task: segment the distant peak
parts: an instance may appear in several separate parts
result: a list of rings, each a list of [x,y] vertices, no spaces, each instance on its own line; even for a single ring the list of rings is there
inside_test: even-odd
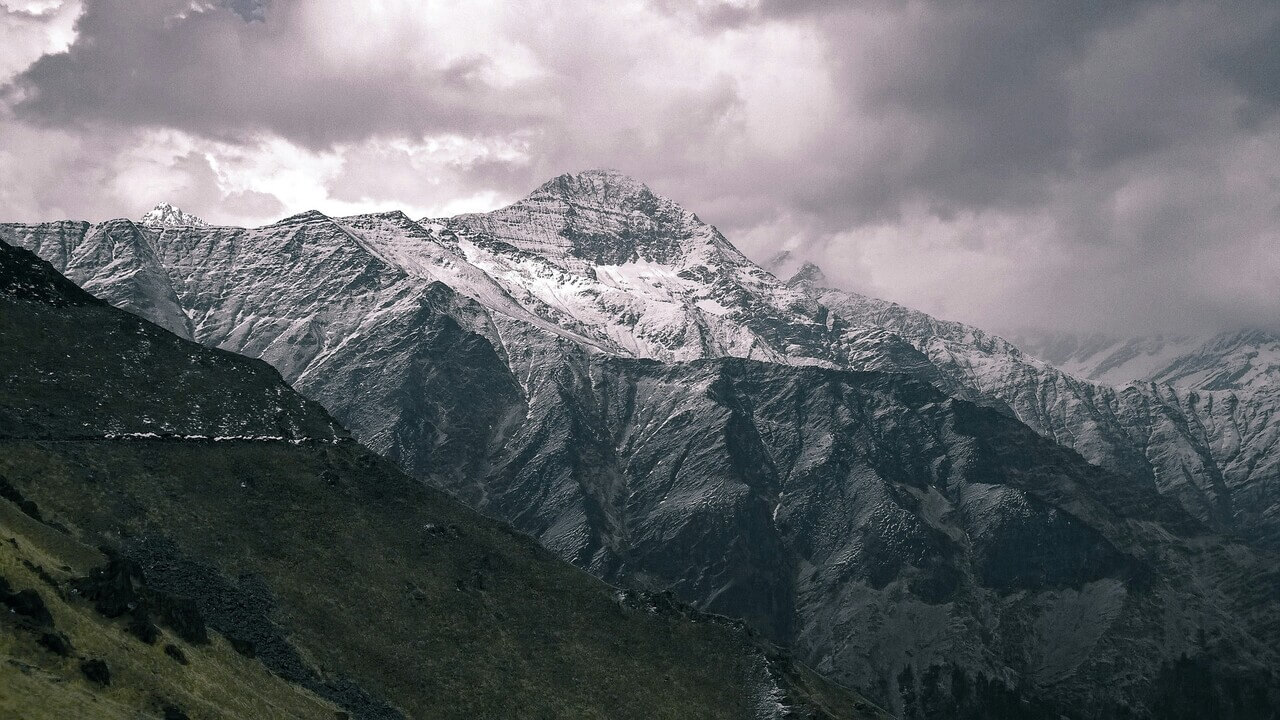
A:
[[[162,202],[143,216],[140,221],[141,225],[149,227],[208,227],[208,223],[196,216],[185,212],[178,208],[166,202]]]
[[[763,266],[778,278],[783,280],[790,286],[826,287],[827,278],[821,269],[814,263],[805,260],[795,252],[791,250],[781,250],[768,259]]]
[[[645,187],[644,183],[630,176],[615,169],[607,168],[585,169],[575,173],[565,173],[548,182],[555,182],[559,180],[566,179],[582,182],[590,182],[623,186]]]
[[[591,265],[617,265],[639,260],[672,265],[695,249],[715,242],[731,248],[715,229],[672,200],[652,192],[646,184],[615,170],[598,169],[564,174],[547,181],[522,200],[491,212],[458,216],[443,222],[460,235],[481,234],[503,241],[519,249],[553,259],[578,272],[588,272]]]
[[[330,222],[332,218],[317,210],[312,209],[292,215],[282,219],[272,224],[277,226],[282,225],[294,225],[315,222]]]
[[[800,267],[790,278],[787,282],[788,285],[793,286],[800,285],[817,288],[824,287],[826,283],[826,277],[821,268],[811,262],[805,262]]]
[[[786,267],[794,262],[794,258],[793,253],[789,250],[781,250],[770,257],[766,264],[767,269],[774,269]]]

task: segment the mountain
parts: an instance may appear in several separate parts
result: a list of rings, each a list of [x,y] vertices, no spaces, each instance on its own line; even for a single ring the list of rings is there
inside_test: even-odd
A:
[[[1228,393],[1187,393],[1157,384],[1129,396],[1066,376],[996,337],[885,303],[825,289],[812,271],[789,286],[744,257],[714,228],[631,178],[596,170],[556,178],[508,208],[485,214],[414,221],[397,212],[335,219],[311,211],[265,227],[152,230],[126,222],[0,226],[0,237],[32,249],[87,289],[198,342],[265,359],[368,445],[414,475],[531,534],[555,553],[608,580],[649,591],[669,591],[704,610],[740,617],[830,677],[864,690],[907,717],[1184,717],[1169,709],[1191,692],[1222,716],[1261,717],[1275,682],[1275,432],[1267,411]],[[1236,433],[1238,453],[1208,442],[1219,442]]]
[[[158,228],[197,227],[208,227],[208,223],[196,216],[189,214],[170,204],[162,202],[141,217],[140,224],[147,227]]]
[[[1083,337],[1068,333],[1024,332],[1012,338],[1018,346],[1069,374],[1104,384],[1121,385],[1133,382],[1159,382],[1187,389],[1248,391],[1280,386],[1280,338],[1273,332],[1257,329],[1251,329],[1208,336],[1156,336],[1131,338],[1119,338],[1101,335]]]
[[[798,280],[795,287],[806,287],[814,299],[851,321],[873,324],[897,335],[925,354],[936,368],[950,379],[977,392],[982,402],[1007,408],[1035,431],[1079,452],[1088,461],[1152,486],[1217,531],[1242,537],[1250,543],[1273,550],[1280,548],[1280,431],[1273,420],[1280,411],[1280,388],[1255,374],[1248,390],[1190,390],[1152,381],[1117,387],[1081,380],[1027,354],[1004,339],[960,323],[943,321],[897,304],[836,289],[817,287]],[[1187,378],[1193,368],[1205,369],[1206,364],[1187,362],[1180,377]]]
[[[806,718],[882,717],[867,701],[821,679],[733,621],[696,612],[666,596],[613,589],[556,558],[526,537],[405,476],[356,442],[316,404],[294,393],[267,364],[191,343],[93,298],[27,252],[0,243],[0,481],[0,643],[0,714],[6,717],[183,718],[623,717]]]
[[[1010,335],[1011,342],[1029,354],[1048,363],[1072,376],[1102,384],[1118,386],[1145,380],[1165,367],[1175,359],[1203,344],[1205,338],[1192,335],[1157,335],[1129,338],[1098,333],[1084,334],[1056,331],[1026,330]]]
[[[1250,390],[1280,387],[1280,336],[1273,332],[1254,329],[1218,335],[1192,351],[1178,357],[1163,368],[1151,374],[1150,380],[1180,387],[1188,387],[1209,390]]]

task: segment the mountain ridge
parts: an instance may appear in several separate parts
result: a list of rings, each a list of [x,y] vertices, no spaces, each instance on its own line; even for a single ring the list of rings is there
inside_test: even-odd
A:
[[[1273,530],[1275,438],[1268,435],[1267,407],[1230,392],[1180,393],[1154,386],[1118,393],[1055,372],[997,337],[872,299],[782,281],[748,260],[694,215],[647,199],[603,213],[535,194],[532,201],[487,215],[415,223],[392,213],[331,219],[310,215],[263,228],[166,231],[149,277],[166,278],[195,340],[265,359],[306,395],[321,402],[364,441],[410,472],[531,533],[563,557],[603,577],[652,590],[670,590],[701,607],[751,618],[754,625],[791,641],[822,671],[867,689],[897,712],[914,711],[929,672],[948,698],[979,675],[1012,693],[1015,677],[1056,707],[1148,707],[1147,685],[1176,670],[1181,644],[1125,646],[1127,632],[1146,644],[1156,633],[1255,627],[1247,606],[1194,589],[1206,584],[1245,588]],[[61,268],[82,284],[113,278],[95,252],[103,233],[59,233],[36,226],[0,226],[0,235],[64,262]],[[1127,557],[1149,557],[1184,586],[1150,585],[1104,561],[1104,577],[1073,575],[1095,553],[1101,536]],[[982,565],[1003,556],[1028,577],[1071,577],[1065,588],[1044,587],[1009,603]],[[1246,530],[1263,549],[1234,549],[1243,564],[1177,561],[1173,546],[1238,548],[1227,534]],[[1111,696],[1095,687],[1108,662],[1129,667],[1131,683]],[[1096,483],[1073,480],[1097,472],[1133,497],[1108,510]],[[1099,636],[1068,630],[1072,613],[1108,618]],[[1073,538],[1062,555],[1040,553],[1033,539],[1041,533]],[[1204,620],[1157,631],[1153,609]],[[1185,458],[1200,459],[1185,482],[1170,472]],[[1041,487],[1016,485],[1028,467],[1040,467]],[[1240,644],[1246,665],[1275,650]],[[1144,507],[1174,507],[1165,519],[1143,519]],[[1147,522],[1168,523],[1169,539],[1142,529]],[[1077,648],[1056,662],[1048,659],[1059,646]],[[1241,520],[1228,511],[1238,506],[1257,513]],[[577,191],[594,199],[596,177]],[[1232,432],[1249,451],[1231,453]],[[1054,443],[1075,448],[1099,470]]]

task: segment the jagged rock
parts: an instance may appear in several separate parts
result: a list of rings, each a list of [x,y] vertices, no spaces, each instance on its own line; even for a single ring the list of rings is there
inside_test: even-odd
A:
[[[1079,452],[1086,459],[1146,485],[1179,502],[1189,512],[1223,533],[1242,535],[1255,544],[1273,550],[1280,548],[1280,431],[1274,419],[1280,412],[1280,387],[1264,384],[1245,389],[1193,390],[1148,381],[1117,387],[1077,379],[1027,354],[1001,338],[960,323],[943,321],[903,306],[839,290],[810,288],[810,293],[836,313],[888,329],[921,350],[946,377],[976,391],[983,402],[1008,408],[1034,430]]]

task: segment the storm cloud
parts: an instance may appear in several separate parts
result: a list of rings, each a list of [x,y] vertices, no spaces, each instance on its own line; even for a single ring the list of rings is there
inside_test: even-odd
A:
[[[594,167],[618,167],[695,210],[758,260],[784,247],[819,263],[839,284],[997,330],[1034,326],[1144,333],[1278,324],[1280,301],[1280,6],[1272,2],[825,2],[820,0],[462,3],[223,2],[90,0],[2,4],[5,33],[15,40],[0,52],[0,167],[11,180],[0,194],[0,214],[11,220],[136,215],[161,199],[221,222],[259,222],[313,207],[334,213],[393,208],[434,215],[491,208],[517,198],[555,173]]]

